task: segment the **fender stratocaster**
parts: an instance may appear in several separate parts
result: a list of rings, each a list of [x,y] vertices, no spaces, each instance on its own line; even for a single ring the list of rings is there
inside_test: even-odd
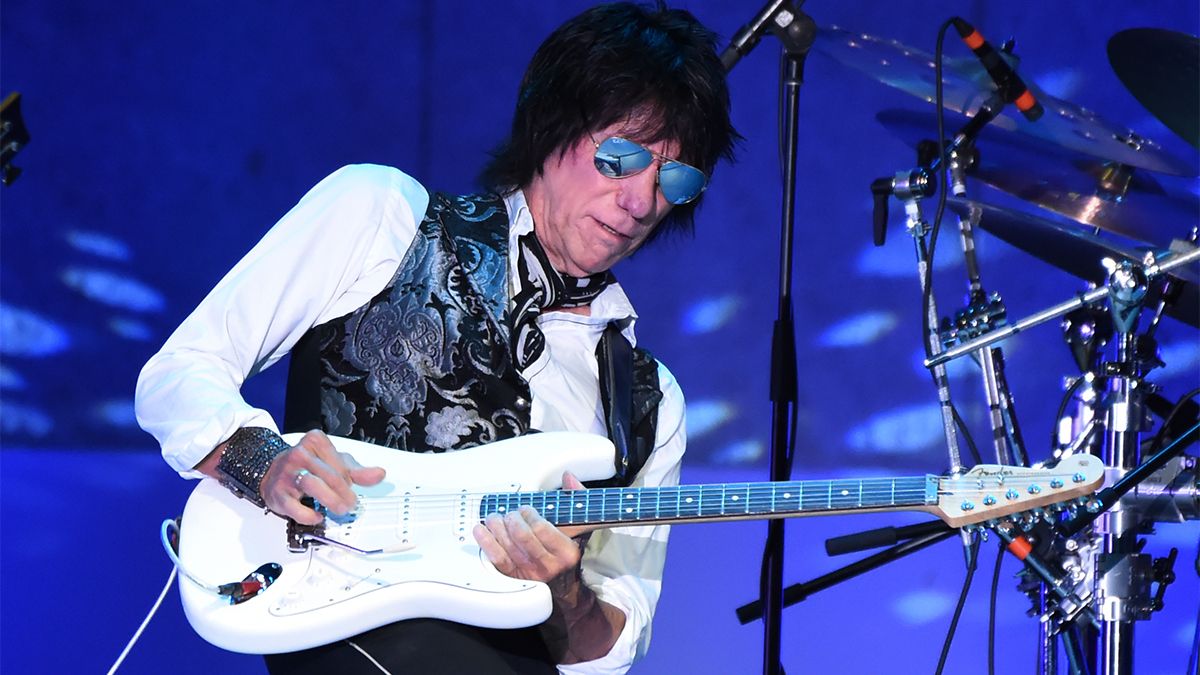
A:
[[[587,434],[558,432],[536,434],[442,455],[402,452],[337,437],[333,444],[365,466],[385,466],[388,477],[379,486],[357,487],[359,505],[344,517],[328,515],[321,528],[305,528],[235,497],[215,480],[203,479],[188,500],[182,517],[178,550],[183,576],[179,587],[185,612],[196,633],[216,646],[244,653],[275,653],[319,646],[398,620],[421,617],[445,619],[490,628],[515,628],[538,624],[550,616],[551,597],[545,584],[506,577],[494,569],[475,543],[470,530],[488,514],[530,505],[555,525],[623,526],[773,518],[898,510],[931,512],[952,526],[961,527],[1071,500],[1096,490],[1104,480],[1104,465],[1090,454],[1070,457],[1051,470],[979,465],[963,475],[614,488],[558,491],[564,469],[587,481],[612,476],[614,451],[608,439]],[[211,588],[243,579],[250,573],[274,562],[278,577],[260,593],[235,604]]]

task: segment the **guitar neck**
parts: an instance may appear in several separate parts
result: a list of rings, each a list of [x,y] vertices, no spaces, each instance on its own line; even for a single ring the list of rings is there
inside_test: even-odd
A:
[[[938,478],[928,475],[919,477],[710,484],[658,487],[597,488],[588,490],[496,493],[483,495],[480,505],[480,519],[491,513],[506,513],[525,505],[531,506],[556,526],[605,526],[678,523],[780,518],[813,515],[892,510],[924,510],[937,503]]]

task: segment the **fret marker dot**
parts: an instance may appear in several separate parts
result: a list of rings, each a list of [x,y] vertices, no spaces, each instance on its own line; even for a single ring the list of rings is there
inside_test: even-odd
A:
[[[631,499],[635,496],[632,494],[627,494],[626,497],[626,499]]]
[[[786,499],[790,499],[791,497],[791,493],[784,493],[783,496]]]
[[[841,495],[843,496],[847,496],[849,493],[849,491],[844,489],[841,491]]]
[[[576,502],[575,504],[575,508],[581,508],[583,507],[583,503],[579,502]]]
[[[553,504],[547,504],[546,507],[547,510],[553,510],[555,507],[555,505]]]
[[[631,513],[633,509],[631,507],[627,507],[625,510],[626,513]]]
[[[687,497],[684,501],[687,503],[691,503],[693,502],[693,498],[689,497]]]
[[[732,502],[733,501],[737,501],[739,500],[739,496],[735,495],[731,497]]]

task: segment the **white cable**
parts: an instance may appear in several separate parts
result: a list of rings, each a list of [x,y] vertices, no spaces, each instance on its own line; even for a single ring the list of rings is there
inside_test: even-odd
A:
[[[113,675],[121,665],[159,608],[176,576],[177,572],[177,568],[173,567],[168,577],[168,579],[156,601],[139,627],[127,644],[124,649],[108,671],[108,675]]]
[[[386,675],[392,675],[391,673],[366,651],[357,644],[351,640],[347,639],[344,641],[359,652],[381,671]]]
[[[178,530],[178,525],[174,519],[167,519],[163,521],[160,530],[160,539],[166,553],[173,563],[176,569],[185,577],[194,583],[211,592],[220,594],[219,586],[208,583],[198,578],[185,568],[179,559],[170,541],[169,534],[171,530]]]

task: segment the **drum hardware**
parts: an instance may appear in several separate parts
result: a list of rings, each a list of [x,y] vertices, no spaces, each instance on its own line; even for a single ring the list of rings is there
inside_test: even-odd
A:
[[[1041,323],[1064,315],[1076,309],[1104,300],[1111,293],[1107,285],[1081,293],[1074,298],[1052,306],[999,328],[989,333],[950,348],[925,360],[924,365],[929,368],[942,364],[976,350],[993,344]],[[1200,249],[1194,249],[1189,252],[1164,256],[1145,266],[1144,270],[1151,279],[1170,273],[1200,260]]]
[[[1148,473],[1152,463],[1140,464],[1141,435],[1150,426],[1145,401],[1157,389],[1144,377],[1161,363],[1153,335],[1164,313],[1196,326],[1200,304],[1178,299],[1196,286],[1190,266],[1200,258],[1197,250],[1162,229],[1195,219],[1195,200],[1170,197],[1153,178],[1135,175],[1134,165],[1166,171],[1171,162],[1158,166],[1128,162],[1121,152],[1096,152],[1058,139],[1058,146],[1088,152],[1104,160],[1080,163],[1076,156],[1055,167],[1066,180],[1046,180],[1040,175],[1041,162],[1000,169],[970,154],[971,175],[1040,207],[1094,228],[1091,233],[962,199],[950,205],[959,214],[972,289],[968,306],[944,326],[940,355],[932,350],[925,364],[936,372],[936,367],[967,353],[983,354],[993,343],[1039,322],[1072,313],[1063,323],[1072,353],[1083,374],[1072,381],[1057,430],[1053,454],[1061,458],[1078,452],[1101,450],[1117,484],[1130,486],[1105,501],[1092,500],[1086,530],[1075,529],[1069,537],[1052,531],[1040,535],[1053,541],[1055,551],[1044,561],[1031,553],[1023,557],[1035,583],[1026,584],[1042,621],[1038,666],[1044,674],[1056,672],[1056,637],[1061,635],[1074,673],[1099,669],[1106,675],[1132,672],[1133,621],[1147,618],[1159,608],[1167,585],[1172,581],[1175,552],[1158,560],[1140,551],[1144,541],[1138,539],[1162,513],[1166,518],[1193,512],[1197,492],[1195,458],[1177,458]],[[1000,301],[979,294],[970,227],[1013,224],[1034,235],[1013,243],[1057,265],[1077,268],[1097,284],[1073,300],[1008,325]],[[876,199],[875,232],[880,237],[880,200],[895,193],[905,204],[908,228],[918,238],[918,264],[923,273],[929,263],[922,256],[924,230],[917,201],[937,189],[932,172],[902,172],[871,184]],[[1134,154],[1156,146],[1132,133],[1111,136]],[[1005,428],[1010,422],[998,414],[991,381],[986,382],[992,428]],[[1079,394],[1080,407],[1071,420],[1063,419],[1066,405]],[[963,171],[952,172],[955,195],[965,194]],[[1112,340],[1117,353],[1111,362],[1100,362],[1100,352]],[[1138,321],[1146,308],[1155,308],[1149,326],[1139,333]],[[998,531],[1010,545],[1021,535],[1012,525]],[[1101,230],[1132,240],[1133,246],[1101,237]],[[1155,248],[1170,240],[1172,253]],[[1195,173],[1174,164],[1176,174]],[[939,403],[947,408],[939,382]]]
[[[885,84],[934,103],[977,124],[969,137],[955,136],[930,158],[927,135],[934,126],[930,114],[884,110],[877,118],[918,148],[918,167],[872,182],[874,244],[886,241],[887,201],[894,195],[904,204],[906,229],[915,242],[929,352],[924,363],[935,376],[952,471],[960,467],[953,407],[940,366],[968,353],[983,366],[993,436],[1020,439],[1003,380],[1003,359],[989,365],[984,358],[1000,340],[1047,320],[1062,317],[1064,335],[1081,375],[1064,380],[1068,391],[1057,414],[1051,449],[1055,459],[1082,453],[1102,455],[1110,469],[1112,488],[1061,515],[1014,519],[994,529],[1026,562],[1024,585],[1041,620],[1038,671],[1056,674],[1059,637],[1073,672],[1132,673],[1132,625],[1161,608],[1166,588],[1173,580],[1176,551],[1156,559],[1141,551],[1153,523],[1200,517],[1200,490],[1196,458],[1180,454],[1197,436],[1197,424],[1179,435],[1173,417],[1188,406],[1182,400],[1165,418],[1154,442],[1144,442],[1152,408],[1159,416],[1165,401],[1146,375],[1163,365],[1154,336],[1163,315],[1200,328],[1200,257],[1195,228],[1200,200],[1145,172],[1194,177],[1200,170],[1196,156],[1181,157],[1146,137],[1107,122],[1093,112],[1029,87],[1050,113],[1038,125],[996,108],[996,87],[972,59],[948,59],[938,65],[930,55],[899,43],[834,27],[821,30],[815,49]],[[1176,129],[1167,119],[1184,118],[1194,129],[1200,121],[1199,48],[1191,35],[1167,41],[1168,58],[1144,36],[1117,35],[1108,46],[1113,67],[1145,108],[1198,148],[1196,133]],[[973,230],[977,225],[1027,252],[1092,283],[1073,298],[1016,321],[1010,320],[999,295],[984,292],[974,256]],[[940,325],[928,281],[930,259],[920,201],[935,195],[943,165],[950,173],[948,206],[958,215],[970,287],[967,304]],[[1072,222],[1064,222],[964,199],[967,176]],[[1162,452],[1156,449],[1168,432],[1176,436]],[[1136,63],[1130,76],[1121,73],[1123,61]],[[1003,59],[1015,62],[1010,45],[1001,49]],[[1189,242],[1179,237],[1184,224],[1193,232]],[[1186,62],[1176,68],[1172,59],[1182,53]],[[1143,311],[1151,315],[1148,324],[1139,327]],[[1115,356],[1103,357],[1110,342]],[[1143,446],[1152,457],[1142,463]]]

